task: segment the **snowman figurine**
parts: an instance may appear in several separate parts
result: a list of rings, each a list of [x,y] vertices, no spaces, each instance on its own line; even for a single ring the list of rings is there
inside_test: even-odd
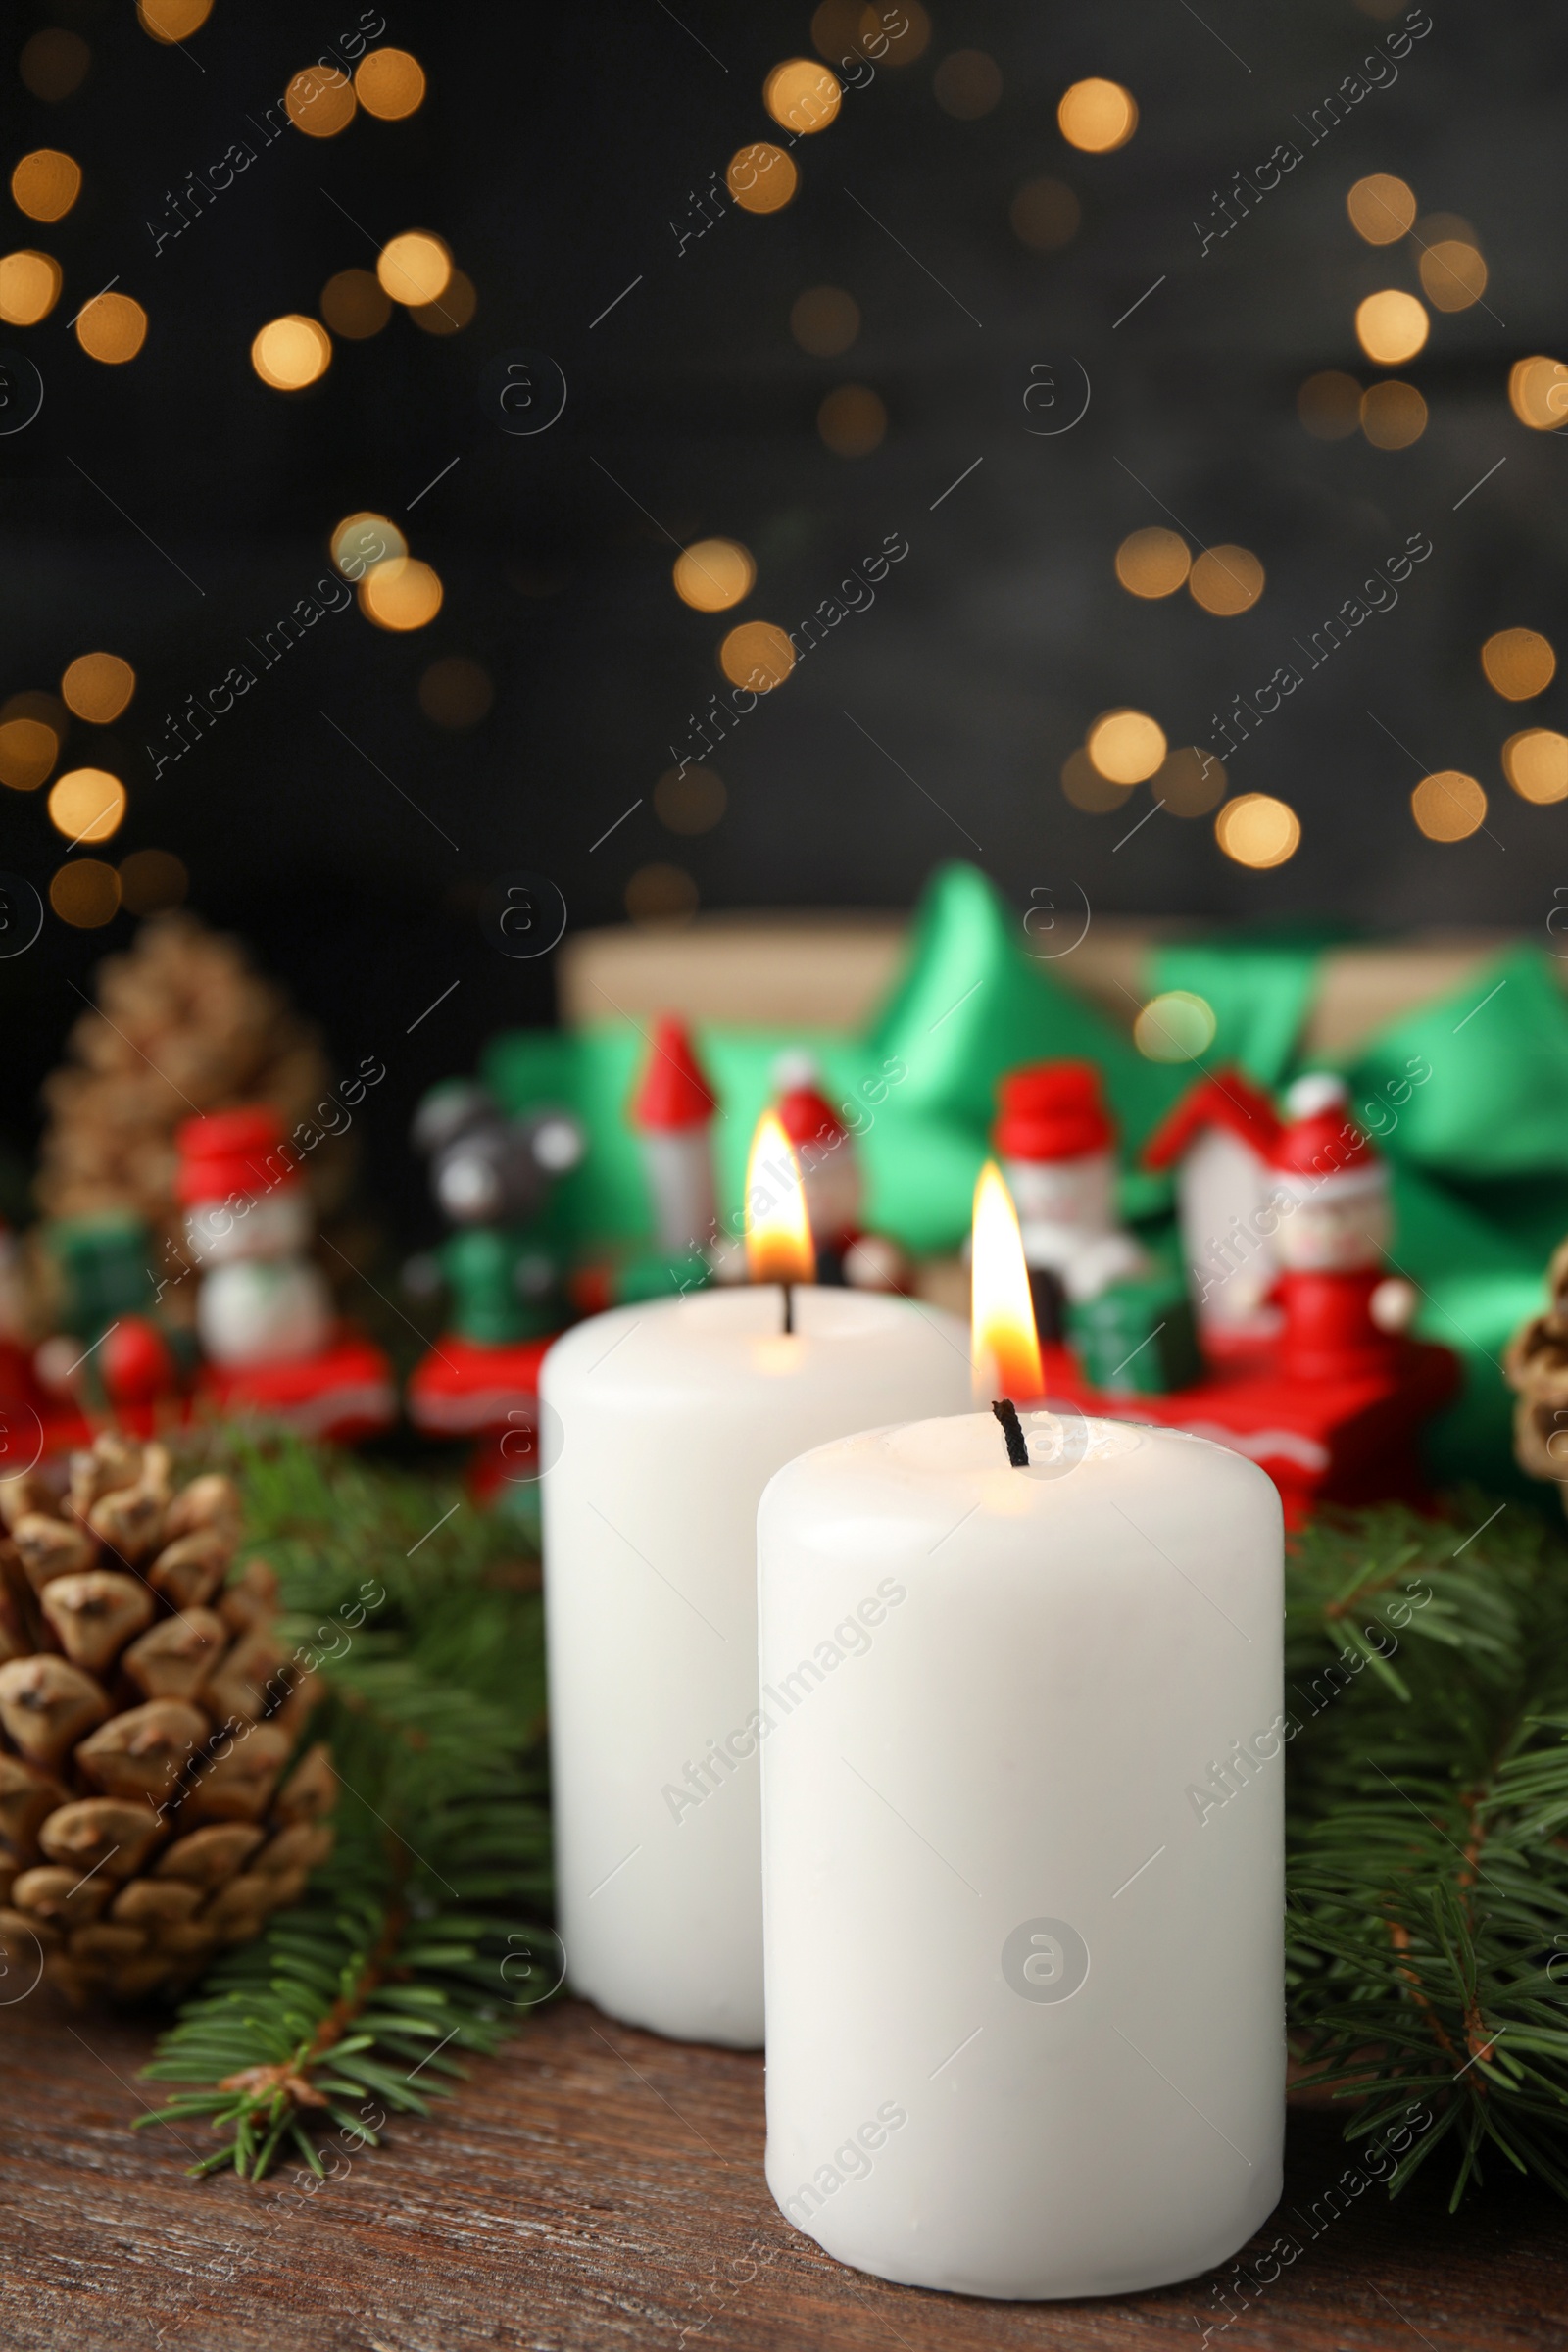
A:
[[[281,1121],[269,1106],[253,1106],[193,1118],[178,1129],[177,1196],[184,1209],[187,1250],[202,1271],[196,1320],[201,1347],[210,1361],[226,1369],[299,1362],[321,1354],[333,1337],[334,1313],[328,1285],[308,1254],[316,1221],[297,1157],[284,1144]]]

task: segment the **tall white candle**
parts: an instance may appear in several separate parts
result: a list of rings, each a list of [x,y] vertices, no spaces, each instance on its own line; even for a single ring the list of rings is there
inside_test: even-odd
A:
[[[960,1409],[968,1400],[967,1334],[953,1318],[901,1299],[797,1285],[790,1332],[784,1331],[784,1290],[772,1284],[623,1307],[574,1328],[545,1357],[541,1390],[562,1450],[542,1487],[557,1871],[562,1931],[572,1987],[619,2018],[675,2037],[756,2047],[762,2039],[761,1903],[758,1746],[788,1708],[759,1700],[755,1517],[764,1484],[785,1461],[829,1438],[896,1417]],[[857,1671],[825,1626],[816,1639],[835,1671]]]
[[[802,1680],[822,1637],[858,1621],[865,1651],[812,1685],[762,1751],[767,2024],[767,2180],[786,2216],[839,2259],[895,2281],[1022,2299],[1131,2292],[1187,2277],[1233,2254],[1278,2201],[1284,2119],[1281,1505],[1256,1465],[1183,1433],[1024,1412],[1028,1467],[1011,1467],[1003,1430],[989,1412],[853,1436],[791,1462],[769,1483],[760,1513],[760,1656],[764,1689]]]

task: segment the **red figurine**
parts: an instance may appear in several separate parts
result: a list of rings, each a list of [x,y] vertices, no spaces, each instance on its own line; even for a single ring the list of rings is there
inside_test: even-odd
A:
[[[685,1024],[675,1016],[662,1016],[656,1025],[646,1065],[628,1107],[628,1118],[639,1137],[653,1209],[656,1247],[673,1255],[691,1249],[707,1250],[716,1229],[716,1200],[711,1132],[717,1098],[699,1062]]]
[[[1285,1314],[1278,1368],[1286,1379],[1304,1383],[1389,1377],[1400,1362],[1400,1339],[1416,1308],[1416,1292],[1406,1280],[1389,1277],[1383,1258],[1393,1228],[1387,1164],[1346,1112],[1347,1091],[1342,1081],[1325,1073],[1299,1079],[1285,1098],[1289,1122],[1281,1128],[1269,1156],[1276,1187],[1278,1247],[1284,1269],[1275,1293]]]

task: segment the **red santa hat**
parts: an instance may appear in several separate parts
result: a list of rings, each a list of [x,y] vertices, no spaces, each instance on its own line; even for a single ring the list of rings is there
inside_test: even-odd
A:
[[[782,1126],[798,1153],[810,1145],[823,1152],[836,1149],[846,1141],[850,1132],[818,1085],[818,1066],[810,1055],[799,1052],[781,1055],[774,1069],[775,1082],[780,1090],[776,1109]]]
[[[175,1182],[176,1198],[187,1206],[223,1200],[235,1195],[257,1195],[281,1185],[300,1181],[298,1158],[284,1143],[282,1120],[270,1105],[255,1105],[200,1116],[183,1122],[175,1134],[179,1159]]]
[[[1365,1134],[1347,1113],[1348,1091],[1343,1080],[1329,1073],[1313,1073],[1297,1080],[1285,1097],[1285,1118],[1270,1153],[1270,1166],[1288,1192],[1305,1199],[1326,1190],[1336,1199],[1377,1189],[1387,1181],[1386,1165]]]
[[[999,1084],[999,1115],[992,1135],[1001,1158],[1029,1162],[1053,1162],[1079,1158],[1110,1150],[1115,1138],[1114,1126],[1103,1102],[1099,1069],[1087,1060],[1063,1059],[1031,1065],[1005,1074]]]
[[[686,1025],[678,1017],[665,1015],[657,1021],[643,1077],[628,1108],[631,1124],[648,1132],[679,1132],[709,1124],[718,1101],[695,1054]]]

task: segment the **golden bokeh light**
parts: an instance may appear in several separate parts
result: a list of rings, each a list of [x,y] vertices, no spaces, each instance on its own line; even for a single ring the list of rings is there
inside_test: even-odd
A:
[[[111,921],[121,906],[121,884],[115,867],[95,858],[86,858],[73,860],[59,868],[51,880],[48,894],[51,907],[59,918],[76,928],[99,928]]]
[[[212,11],[214,0],[137,0],[137,20],[143,30],[156,40],[166,45],[175,44],[189,37],[206,22]]]
[[[373,512],[360,511],[342,519],[334,528],[329,543],[333,563],[346,578],[358,581],[371,565],[406,557],[409,551],[405,536],[389,518]]]
[[[1298,390],[1297,404],[1300,421],[1309,433],[1322,440],[1339,440],[1351,436],[1360,424],[1361,387],[1357,379],[1342,370],[1320,370],[1305,380]]]
[[[55,828],[73,842],[87,841],[95,843],[108,839],[117,831],[124,815],[127,795],[120,780],[103,768],[85,767],[64,772],[50,789],[47,805],[49,817]]]
[[[81,169],[69,154],[50,148],[40,148],[23,156],[12,171],[11,193],[19,209],[31,218],[49,223],[69,213],[80,193]]]
[[[333,353],[330,338],[318,321],[304,315],[286,315],[268,323],[253,338],[250,355],[254,370],[269,387],[287,392],[300,390],[318,380],[330,364]]]
[[[1193,564],[1188,581],[1190,594],[1203,610],[1218,616],[1233,616],[1249,610],[1258,602],[1265,584],[1264,566],[1250,550],[1235,544],[1224,543],[1200,555]]]
[[[1143,1006],[1135,1020],[1133,1034],[1135,1046],[1146,1058],[1164,1063],[1179,1063],[1198,1059],[1212,1044],[1217,1028],[1217,1017],[1207,1001],[1191,991],[1175,990],[1157,995]]]
[[[471,279],[460,269],[454,268],[439,299],[423,305],[409,305],[407,314],[413,323],[425,332],[440,335],[456,333],[470,323],[477,308],[477,294]]]
[[[1487,797],[1478,780],[1460,771],[1446,770],[1427,775],[1410,794],[1411,811],[1419,830],[1430,840],[1446,843],[1468,838],[1484,823],[1488,807]]]
[[[1531,699],[1544,691],[1555,674],[1556,655],[1548,640],[1537,631],[1517,626],[1491,634],[1481,649],[1481,664],[1489,683],[1500,696],[1513,702]]]
[[[1115,572],[1122,587],[1140,599],[1154,600],[1174,594],[1186,582],[1192,564],[1191,552],[1181,535],[1159,525],[1137,530],[1124,539],[1115,553]]]
[[[736,541],[718,536],[698,541],[681,552],[671,569],[677,596],[695,611],[710,612],[725,611],[749,595],[756,581],[756,564],[747,547]]]
[[[857,458],[868,455],[879,446],[887,431],[888,413],[878,393],[863,385],[850,384],[837,387],[824,398],[817,413],[817,431],[826,447],[840,457]]]
[[[1425,400],[1414,387],[1396,379],[1387,379],[1370,386],[1360,401],[1360,424],[1367,440],[1375,447],[1393,450],[1411,446],[1423,435],[1429,417]]]
[[[1508,399],[1519,420],[1534,430],[1556,431],[1568,418],[1568,365],[1545,356],[1536,355],[1517,361],[1509,370]]]
[[[19,58],[20,77],[31,95],[47,103],[59,103],[74,94],[90,70],[91,52],[87,43],[75,33],[60,27],[50,27],[34,33],[24,45]]]
[[[63,742],[70,726],[70,712],[57,695],[37,690],[23,690],[8,697],[0,707],[0,722],[20,717],[36,720],[50,729],[59,742]]]
[[[1085,748],[1079,747],[1070,754],[1060,769],[1061,789],[1069,804],[1087,813],[1103,814],[1119,808],[1131,794],[1132,786],[1112,783],[1098,771]]]
[[[1368,243],[1379,247],[1396,242],[1406,234],[1415,222],[1417,208],[1414,193],[1403,179],[1388,173],[1374,173],[1357,180],[1348,191],[1346,200],[1348,217],[1357,233]]]
[[[358,110],[353,81],[337,68],[323,63],[305,68],[290,80],[283,95],[286,112],[296,127],[311,137],[327,138],[337,135],[349,125]]]
[[[75,658],[68,666],[61,680],[61,695],[71,712],[92,725],[108,725],[127,708],[136,689],[136,674],[131,664],[116,655],[95,651]]]
[[[59,752],[59,739],[53,728],[39,719],[26,716],[10,716],[0,719],[0,783],[15,791],[29,792],[37,789],[49,776]]]
[[[426,92],[426,79],[422,67],[409,51],[388,46],[368,52],[360,62],[354,76],[354,89],[361,107],[375,118],[391,121],[402,120],[416,112],[422,103]]]
[[[1481,300],[1488,282],[1488,268],[1478,248],[1456,238],[1443,238],[1430,245],[1420,255],[1419,273],[1428,300],[1439,310],[1447,314],[1461,311]]]
[[[435,618],[441,608],[444,592],[440,578],[430,565],[405,555],[378,564],[367,572],[357,591],[363,612],[376,626],[399,634],[423,627]]]
[[[976,1402],[984,1406],[1000,1396],[1018,1402],[1039,1399],[1045,1389],[1030,1279],[1015,1205],[997,1162],[988,1158],[979,1174],[973,1198],[971,1227],[971,1371]]]
[[[672,769],[661,775],[654,788],[653,800],[656,816],[666,829],[682,836],[696,836],[710,831],[721,821],[727,807],[727,791],[720,777],[704,764],[681,771]]]
[[[1210,812],[1223,799],[1226,787],[1224,764],[1212,754],[1196,747],[1185,747],[1172,751],[1152,781],[1151,790],[1169,814],[1190,819]]]
[[[383,329],[392,315],[392,303],[374,273],[362,268],[350,268],[333,274],[321,291],[320,306],[324,320],[334,334],[349,340],[368,339]]]
[[[820,56],[832,63],[850,63],[859,41],[861,19],[872,13],[863,0],[821,0],[810,22],[810,37]]]
[[[927,48],[931,31],[930,18],[918,0],[902,0],[897,10],[859,0],[821,0],[811,19],[810,33],[813,46],[830,63],[852,67],[858,61],[872,60],[876,67],[900,68],[913,63]]]
[[[412,229],[389,240],[377,259],[376,273],[383,290],[396,302],[411,307],[440,300],[453,274],[452,257],[444,241],[429,231]]]
[[[792,58],[774,67],[764,80],[762,95],[766,112],[782,126],[803,136],[821,132],[837,118],[842,102],[842,88],[836,77],[825,66],[811,59]]]
[[[495,691],[491,674],[479,662],[461,654],[441,658],[429,665],[419,679],[417,693],[420,710],[432,723],[453,731],[466,730],[482,722],[493,707]]]
[[[1214,822],[1215,838],[1223,854],[1239,864],[1255,869],[1269,869],[1287,862],[1299,845],[1301,830],[1298,818],[1288,805],[1271,796],[1258,793],[1245,793],[1225,803],[1219,809]]]
[[[122,903],[127,911],[137,915],[147,915],[182,905],[189,893],[189,874],[182,860],[171,852],[146,848],[132,853],[121,861],[118,871]]]
[[[718,650],[718,665],[731,684],[761,694],[772,691],[787,678],[795,665],[796,654],[787,631],[775,624],[760,620],[740,623],[725,635]]]
[[[1109,782],[1130,787],[1152,776],[1165,760],[1168,747],[1164,732],[1150,715],[1134,709],[1118,709],[1105,712],[1092,725],[1086,740],[1086,751],[1096,770]]]
[[[1136,130],[1140,115],[1135,99],[1124,87],[1108,79],[1093,77],[1071,84],[1058,103],[1057,119],[1062,134],[1071,146],[1088,153],[1109,153],[1130,141]]]
[[[1354,319],[1356,335],[1366,355],[1379,366],[1399,365],[1415,356],[1425,345],[1431,326],[1425,307],[1412,295],[1390,287],[1369,295],[1357,306]]]
[[[147,313],[136,300],[122,294],[108,290],[91,298],[74,321],[78,344],[87,355],[106,365],[122,365],[135,358],[143,346],[148,328]]]
[[[1081,225],[1082,214],[1078,197],[1065,182],[1048,175],[1025,182],[1016,192],[1009,208],[1010,226],[1021,242],[1037,251],[1055,252],[1069,244]]]
[[[727,167],[726,183],[736,205],[752,214],[766,215],[785,208],[796,193],[799,175],[794,162],[785,151],[768,142],[756,142],[737,151]]]
[[[933,93],[943,110],[958,121],[976,121],[995,109],[1003,93],[1003,77],[995,59],[981,50],[956,50],[942,59],[933,77]]]
[[[1539,805],[1552,804],[1568,798],[1568,737],[1547,728],[1532,728],[1510,735],[1501,748],[1500,759],[1503,772],[1512,789],[1524,800]]]
[[[845,290],[828,284],[807,288],[796,299],[790,314],[791,334],[799,347],[816,357],[836,357],[853,345],[861,329],[861,313],[854,297]]]
[[[31,249],[22,249],[0,257],[0,321],[17,325],[33,325],[49,315],[58,300],[64,279],[59,266],[50,255]]]
[[[697,885],[688,873],[672,864],[658,862],[639,868],[626,883],[623,902],[629,918],[638,925],[678,927],[690,922],[698,909],[699,896]]]

